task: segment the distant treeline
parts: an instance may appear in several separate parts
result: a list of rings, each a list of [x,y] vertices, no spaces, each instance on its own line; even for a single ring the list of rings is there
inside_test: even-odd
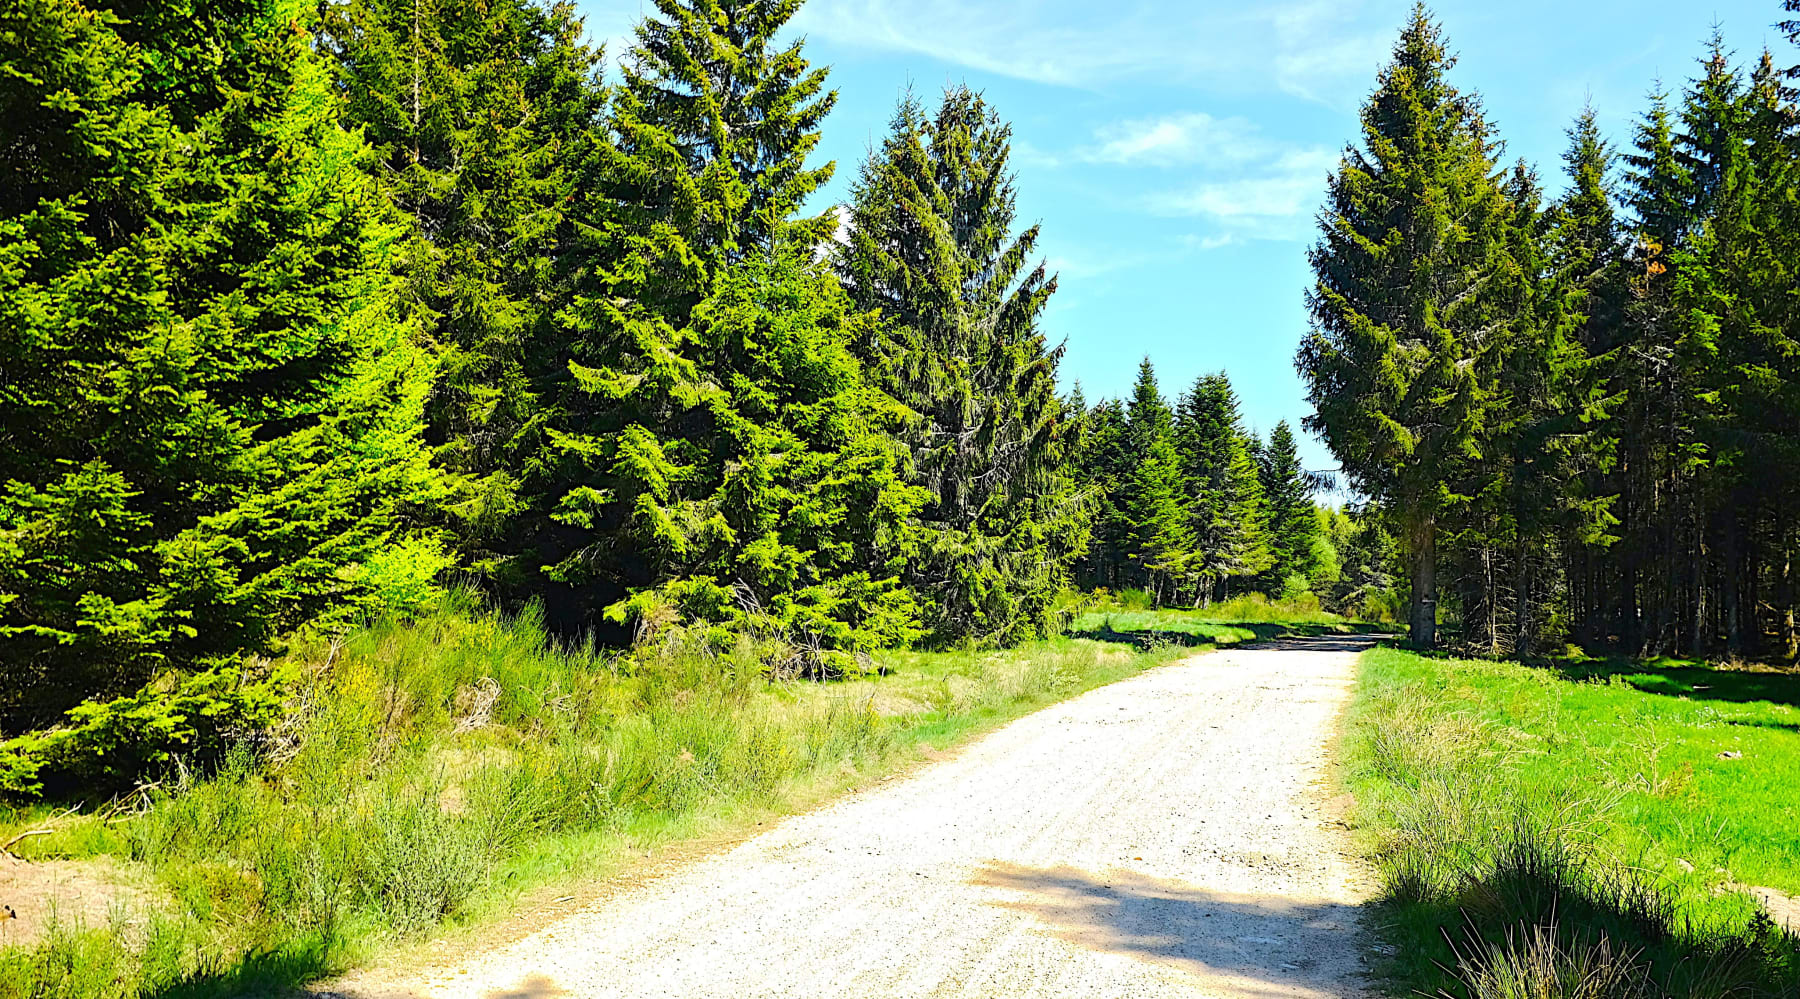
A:
[[[1796,656],[1800,539],[1800,120],[1791,70],[1767,50],[1744,71],[1716,35],[1679,95],[1656,88],[1623,156],[1602,136],[1590,109],[1569,130],[1567,192],[1549,200],[1531,166],[1499,164],[1502,144],[1479,99],[1448,81],[1453,64],[1437,24],[1419,7],[1362,111],[1362,132],[1332,178],[1312,261],[1318,281],[1309,301],[1315,326],[1297,358],[1318,414],[1309,421],[1342,461],[1349,484],[1379,504],[1408,554],[1415,642],[1433,643],[1440,595],[1470,645],[1497,653],[1534,651],[1569,639],[1639,652]],[[1800,19],[1780,26],[1800,41]]]
[[[1244,426],[1236,393],[1225,373],[1203,375],[1171,406],[1161,394],[1151,359],[1144,359],[1130,400],[1105,401],[1088,410],[1078,385],[1070,404],[1083,416],[1075,455],[1080,480],[1091,485],[1098,497],[1092,545],[1077,565],[1077,580],[1087,589],[1146,590],[1153,603],[1202,606],[1250,591],[1292,599],[1311,592],[1336,611],[1354,614],[1385,614],[1394,582],[1395,545],[1377,517],[1316,506],[1311,497],[1326,481],[1302,467],[1291,427],[1282,420],[1264,441]]]

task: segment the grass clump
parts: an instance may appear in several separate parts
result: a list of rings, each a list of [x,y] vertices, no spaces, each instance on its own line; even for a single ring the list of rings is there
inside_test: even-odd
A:
[[[30,861],[103,865],[146,887],[144,904],[100,919],[59,923],[23,946],[0,947],[0,998],[232,995],[313,981],[443,926],[474,925],[508,910],[524,894],[610,873],[653,847],[737,828],[889,772],[926,745],[940,746],[1059,699],[1188,654],[1184,646],[1162,644],[1143,650],[1091,639],[1064,638],[1000,652],[878,653],[868,673],[829,683],[771,679],[751,638],[720,649],[715,636],[670,635],[630,656],[554,643],[536,615],[506,618],[456,598],[412,624],[382,623],[295,649],[278,667],[302,679],[276,729],[231,751],[205,774],[175,766],[166,779],[102,808],[65,815],[44,805],[0,811],[0,840],[45,823],[54,831],[17,847]]]
[[[1624,675],[1572,677],[1563,671],[1489,662],[1459,662],[1382,648],[1365,655],[1359,689],[1347,722],[1346,761],[1359,829],[1381,877],[1384,926],[1394,953],[1388,969],[1397,990],[1460,999],[1753,999],[1800,994],[1800,946],[1741,889],[1751,884],[1788,892],[1800,890],[1800,828],[1792,809],[1800,796],[1800,735],[1787,723],[1800,687],[1764,686],[1774,700],[1711,700],[1676,693],[1654,667],[1643,667],[1639,683]],[[1700,691],[1740,689],[1727,675]]]

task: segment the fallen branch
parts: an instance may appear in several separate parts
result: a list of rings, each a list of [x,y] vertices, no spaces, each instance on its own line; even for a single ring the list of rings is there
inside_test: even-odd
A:
[[[12,852],[12,848],[27,838],[51,834],[54,829],[34,829],[20,833],[3,844],[0,844],[0,855],[4,855],[20,861],[25,859]]]

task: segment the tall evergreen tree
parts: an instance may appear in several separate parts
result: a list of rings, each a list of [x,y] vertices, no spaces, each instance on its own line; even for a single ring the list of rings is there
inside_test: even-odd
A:
[[[405,304],[415,312],[441,350],[443,372],[430,409],[433,436],[443,443],[439,461],[473,479],[454,511],[477,549],[497,536],[514,509],[526,435],[538,413],[536,365],[555,350],[557,311],[569,303],[571,253],[588,186],[583,173],[592,157],[606,97],[598,79],[599,52],[586,45],[572,4],[514,0],[445,5],[437,0],[348,0],[322,5],[321,46],[332,67],[348,119],[375,149],[372,165],[396,205],[413,224],[406,252]]]
[[[1496,307],[1504,284],[1517,273],[1508,256],[1509,202],[1494,177],[1494,140],[1477,98],[1453,87],[1446,76],[1453,65],[1438,28],[1422,6],[1416,8],[1362,113],[1363,148],[1349,147],[1329,186],[1320,241],[1310,255],[1318,283],[1308,297],[1314,328],[1299,350],[1298,363],[1317,411],[1307,425],[1324,436],[1352,485],[1399,515],[1412,575],[1411,639],[1422,648],[1436,644],[1437,548],[1440,522],[1459,503],[1466,462],[1476,453],[1496,347],[1505,342],[1507,318]]]
[[[1092,498],[1092,528],[1090,545],[1076,566],[1077,578],[1085,587],[1116,589],[1126,585],[1124,547],[1127,525],[1118,501],[1134,462],[1128,447],[1129,427],[1124,405],[1117,400],[1104,400],[1086,413],[1074,461],[1081,486]]]
[[[1267,510],[1268,542],[1271,558],[1268,589],[1271,593],[1282,594],[1302,584],[1296,581],[1308,579],[1316,567],[1316,547],[1320,534],[1320,525],[1312,498],[1313,485],[1298,457],[1297,442],[1286,420],[1277,423],[1262,451],[1259,473]]]
[[[1133,583],[1150,590],[1156,603],[1178,599],[1180,588],[1190,579],[1193,542],[1180,458],[1174,446],[1172,412],[1160,392],[1151,361],[1146,357],[1140,364],[1139,373],[1127,411],[1127,443],[1132,464],[1120,486],[1118,505],[1126,526],[1121,542]]]
[[[539,393],[546,402],[525,477],[531,510],[513,536],[516,568],[565,628],[630,622],[643,637],[668,624],[741,625],[783,640],[809,671],[833,668],[854,653],[911,639],[918,613],[897,574],[912,552],[910,523],[919,493],[900,479],[904,456],[890,442],[906,414],[870,385],[849,348],[872,323],[813,262],[824,221],[797,217],[802,203],[831,173],[805,164],[832,98],[796,43],[781,49],[772,41],[799,4],[665,0],[640,26],[597,158],[577,255],[582,271],[573,301],[558,314],[563,341],[543,364]]]
[[[1175,443],[1182,462],[1193,549],[1191,568],[1203,600],[1224,597],[1233,580],[1251,580],[1266,572],[1272,564],[1267,535],[1268,518],[1261,476],[1231,383],[1223,373],[1201,376],[1179,402],[1175,424]]]
[[[283,1],[115,3],[96,11],[71,0],[24,0],[0,16],[0,103],[0,481],[0,655],[10,670],[0,701],[0,728],[45,721],[84,698],[120,694],[169,669],[186,669],[266,646],[283,632],[343,603],[373,598],[371,566],[434,575],[446,562],[412,514],[440,497],[421,431],[435,364],[393,310],[392,260],[400,232],[362,168],[368,149],[340,126],[328,75],[309,50],[310,5]]]
[[[1010,130],[979,94],[960,87],[947,92],[933,115],[910,95],[901,102],[888,137],[862,166],[835,264],[857,306],[881,311],[887,321],[883,336],[862,345],[863,356],[884,371],[888,390],[921,417],[910,442],[915,480],[936,497],[922,516],[927,543],[909,578],[930,603],[932,631],[944,641],[1009,642],[1051,630],[1057,599],[1074,560],[1088,545],[1087,506],[1069,471],[1066,438],[1073,427],[1054,384],[1062,350],[1047,343],[1040,319],[1057,283],[1033,257],[1039,233],[1036,226],[1015,232],[1015,188],[1010,163]]]

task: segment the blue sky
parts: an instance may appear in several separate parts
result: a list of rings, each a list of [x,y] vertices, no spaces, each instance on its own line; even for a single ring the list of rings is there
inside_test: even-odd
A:
[[[1170,395],[1202,373],[1226,369],[1243,398],[1246,419],[1260,431],[1309,411],[1291,357],[1308,324],[1301,297],[1309,282],[1305,257],[1326,175],[1356,130],[1356,112],[1411,6],[1410,0],[1113,0],[813,0],[795,21],[813,61],[830,65],[840,103],[826,126],[820,154],[840,164],[824,202],[842,200],[864,151],[881,137],[899,94],[909,83],[925,95],[962,81],[982,91],[1014,125],[1022,220],[1043,223],[1043,251],[1062,281],[1046,322],[1052,338],[1067,341],[1064,382],[1080,380],[1090,399],[1127,393],[1141,357],[1150,354]],[[1442,0],[1434,6],[1461,61],[1455,79],[1481,92],[1513,156],[1533,161],[1556,190],[1566,125],[1590,96],[1614,140],[1623,143],[1656,78],[1676,89],[1687,80],[1715,22],[1743,62],[1770,44],[1787,65],[1800,59],[1771,25],[1782,17],[1778,0]],[[650,4],[634,0],[578,0],[594,37],[621,40]],[[1322,446],[1308,438],[1302,454],[1313,469],[1334,465]]]

